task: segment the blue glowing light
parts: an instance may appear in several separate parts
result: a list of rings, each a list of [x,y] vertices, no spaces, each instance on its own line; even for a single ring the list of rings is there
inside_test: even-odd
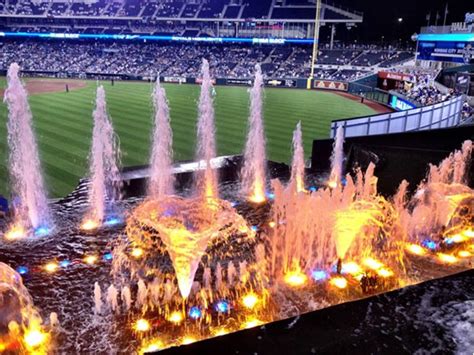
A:
[[[103,258],[105,261],[109,261],[113,259],[113,256],[111,252],[107,252],[109,253],[105,253],[103,257]]]
[[[273,200],[275,198],[275,194],[270,192],[269,192],[267,193],[266,194],[267,198],[270,198],[268,199]]]
[[[225,313],[229,311],[230,309],[229,303],[226,301],[219,301],[216,305],[216,310],[221,313]]]
[[[234,207],[238,205],[238,202],[232,201],[231,204],[232,207]]]
[[[251,230],[255,232],[259,231],[258,230],[258,227],[256,226],[251,226]]]
[[[122,221],[119,217],[115,216],[110,216],[112,217],[109,217],[105,220],[104,225],[109,226],[113,226],[118,224],[122,222]]]
[[[28,267],[24,266],[19,266],[16,270],[20,275],[23,275],[27,274],[29,270]]]
[[[64,260],[60,262],[59,265],[64,268],[66,268],[71,265],[71,262],[68,260]]]
[[[199,319],[202,315],[202,313],[199,307],[194,306],[189,310],[189,314],[190,318],[195,319]]]
[[[322,281],[328,278],[328,275],[326,271],[322,270],[314,270],[312,273],[312,278],[316,281]]]
[[[309,189],[312,193],[313,192],[317,191],[318,188],[315,186],[310,186]]]
[[[341,181],[342,186],[346,186],[347,182],[347,179],[346,178],[342,178]]]
[[[50,233],[50,229],[48,227],[44,226],[40,226],[34,230],[34,235],[37,237],[42,237],[48,235]]]
[[[422,245],[431,250],[435,250],[437,246],[437,245],[434,241],[427,239],[422,242]]]
[[[450,245],[454,243],[454,239],[449,237],[447,238],[445,238],[444,241],[445,244]]]

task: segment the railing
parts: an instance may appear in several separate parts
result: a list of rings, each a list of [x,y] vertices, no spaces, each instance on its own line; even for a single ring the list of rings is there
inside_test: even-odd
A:
[[[331,126],[331,138],[335,137],[338,127],[342,125],[344,132],[344,137],[352,137],[395,133],[435,129],[457,126],[460,122],[462,108],[464,97],[460,96],[434,105],[411,109],[405,111],[348,119],[332,121]]]

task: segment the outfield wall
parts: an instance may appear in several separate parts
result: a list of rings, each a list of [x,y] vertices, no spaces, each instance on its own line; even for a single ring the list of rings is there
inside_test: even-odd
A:
[[[452,99],[433,105],[410,109],[409,110],[349,119],[336,120],[331,122],[331,138],[335,137],[338,127],[342,126],[344,131],[344,137],[355,137],[416,131],[453,127],[460,123],[462,107],[464,100],[463,96],[459,96]]]

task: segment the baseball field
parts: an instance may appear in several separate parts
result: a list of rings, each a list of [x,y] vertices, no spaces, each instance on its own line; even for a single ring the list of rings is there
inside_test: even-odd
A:
[[[40,79],[26,79],[25,83],[30,94],[29,99],[46,183],[51,197],[65,196],[76,186],[79,179],[87,174],[88,157],[91,141],[93,109],[97,82],[91,81]],[[329,134],[330,120],[374,114],[379,108],[362,104],[358,101],[333,92],[272,88],[266,88],[264,103],[264,117],[267,142],[267,152],[270,159],[283,162],[290,162],[292,132],[297,122],[302,121],[305,155],[310,157],[312,140],[316,138],[327,138]],[[123,166],[146,164],[149,156],[153,109],[151,99],[152,85],[148,83],[132,82],[116,82],[113,86],[107,81],[102,83],[106,90],[109,113],[120,142]],[[220,87],[216,88],[215,106],[218,155],[241,154],[246,133],[249,103],[247,87]],[[165,84],[170,106],[171,119],[174,137],[174,157],[176,161],[192,159],[194,155],[197,104],[200,86]],[[8,153],[6,125],[8,114],[5,104],[0,103],[0,193],[8,195],[8,172],[7,165]],[[0,78],[0,95],[6,85],[5,78]],[[66,93],[66,83],[70,89]]]

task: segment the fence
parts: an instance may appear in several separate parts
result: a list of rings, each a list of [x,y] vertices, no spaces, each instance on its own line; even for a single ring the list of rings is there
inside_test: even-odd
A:
[[[414,131],[426,130],[451,127],[458,125],[460,122],[462,107],[465,98],[461,96],[437,104],[398,112],[348,119],[332,121],[331,126],[331,138],[335,137],[338,127],[343,125],[344,133],[344,137],[352,137],[372,135],[396,133]]]

